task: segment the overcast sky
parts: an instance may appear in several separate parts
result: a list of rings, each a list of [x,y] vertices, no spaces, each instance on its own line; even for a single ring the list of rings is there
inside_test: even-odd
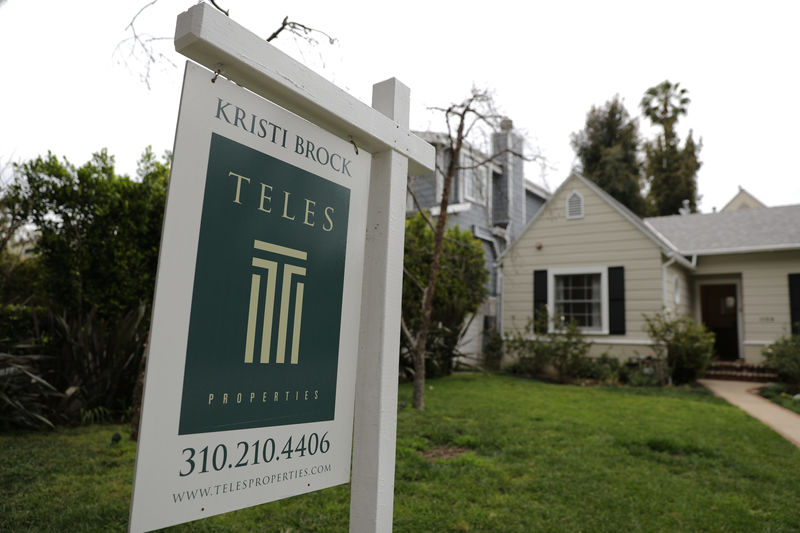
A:
[[[412,89],[411,128],[442,130],[443,124],[427,108],[462,100],[474,86],[491,90],[499,107],[549,162],[545,169],[529,164],[528,178],[553,190],[565,179],[575,161],[569,135],[583,128],[588,110],[619,94],[632,116],[639,116],[638,104],[645,90],[667,79],[688,89],[692,101],[679,126],[684,136],[690,127],[703,143],[699,176],[700,209],[705,212],[724,206],[742,186],[768,205],[800,204],[800,172],[797,160],[800,143],[800,30],[800,2],[761,0],[757,2],[637,1],[526,2],[495,0],[488,2],[405,1],[394,4],[374,0],[361,2],[218,0],[238,23],[266,38],[285,17],[325,31],[338,39],[337,43],[314,46],[283,36],[275,44],[369,104],[372,84],[394,76]],[[168,38],[155,48],[165,55],[150,76],[150,89],[140,78],[146,63],[129,55],[126,26],[148,0],[100,0],[62,1],[8,0],[0,3],[0,55],[2,68],[0,128],[0,166],[51,151],[79,165],[104,146],[116,157],[118,172],[134,174],[138,157],[148,144],[159,154],[172,147],[184,63],[171,46],[176,16],[195,2],[185,0],[160,0],[142,12],[135,25],[139,33]],[[644,136],[654,134],[643,119],[639,121]]]

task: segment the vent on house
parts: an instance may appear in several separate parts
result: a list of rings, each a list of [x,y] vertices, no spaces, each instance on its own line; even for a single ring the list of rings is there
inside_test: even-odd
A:
[[[566,219],[576,219],[583,218],[584,214],[583,197],[577,191],[573,191],[568,197],[566,203]]]

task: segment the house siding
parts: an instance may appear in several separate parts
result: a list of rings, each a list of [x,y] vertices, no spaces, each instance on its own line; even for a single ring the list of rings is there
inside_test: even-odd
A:
[[[425,175],[414,178],[410,183],[410,188],[417,200],[423,208],[429,208],[438,204],[436,190],[437,189],[435,175],[433,172]],[[408,195],[407,204],[407,211],[415,210],[416,206],[411,195]]]
[[[592,352],[595,356],[605,350],[622,358],[649,350],[649,341],[644,330],[643,314],[654,314],[660,310],[662,303],[662,253],[660,248],[614,208],[581,181],[573,178],[547,203],[527,230],[503,258],[503,296],[502,327],[504,332],[521,331],[532,314],[533,302],[533,271],[543,269],[583,267],[604,267],[623,266],[625,270],[625,335],[591,336],[597,344]],[[584,217],[580,219],[566,219],[566,199],[575,190],[583,196]],[[541,243],[541,249],[537,249],[537,243]],[[603,345],[603,338],[609,344]]]
[[[541,208],[545,202],[545,200],[539,196],[535,194],[526,192],[525,197],[525,218],[524,222],[527,223]]]
[[[698,260],[695,275],[697,283],[712,280],[716,277],[740,278],[741,312],[741,338],[745,361],[756,363],[763,361],[762,349],[782,336],[790,333],[790,307],[788,274],[800,272],[800,250],[762,253],[748,253],[724,255],[701,256]],[[695,305],[696,318],[700,318],[699,305]]]

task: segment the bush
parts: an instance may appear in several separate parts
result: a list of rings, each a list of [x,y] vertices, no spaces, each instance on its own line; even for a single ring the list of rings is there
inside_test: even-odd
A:
[[[437,377],[450,374],[453,370],[454,360],[458,355],[457,347],[464,335],[472,317],[486,297],[488,276],[483,244],[469,232],[456,226],[446,229],[438,278],[435,290],[431,321],[426,344],[425,369],[427,377]],[[413,353],[417,335],[421,328],[423,297],[430,273],[434,247],[434,232],[423,214],[419,213],[406,220],[403,270],[404,278],[402,293],[402,317],[405,333],[401,337],[400,368],[401,377],[408,378],[414,374]]]
[[[589,368],[590,372],[590,377],[604,384],[613,384],[619,382],[619,376],[622,365],[617,358],[604,352],[599,358],[592,360]]]
[[[54,407],[65,396],[42,377],[39,368],[49,357],[36,354],[16,354],[0,353],[0,428],[5,429],[13,427],[41,428],[45,427],[54,428],[55,414]]]
[[[71,419],[80,416],[81,421],[106,420],[113,414],[123,415],[129,411],[147,333],[144,322],[145,304],[140,304],[138,308],[131,311],[119,320],[112,322],[98,317],[96,307],[86,317],[66,315],[55,317],[51,327],[53,337],[51,349],[57,352],[58,383],[63,389],[74,391],[69,407],[63,414]]]
[[[766,363],[778,373],[778,377],[781,382],[792,387],[796,390],[800,389],[800,335],[794,335],[782,337],[767,347],[762,352],[766,359]]]
[[[588,356],[591,343],[584,340],[575,322],[564,323],[554,320],[552,330],[547,330],[546,325],[549,317],[542,312],[540,321],[529,320],[522,333],[516,332],[512,333],[505,342],[506,352],[515,357],[516,361],[508,368],[510,372],[534,377],[543,375],[549,366],[555,370],[558,381],[564,383],[580,378],[594,378],[598,368]]]
[[[647,332],[653,342],[653,349],[658,360],[665,361],[674,384],[683,384],[692,382],[702,377],[714,356],[714,334],[706,330],[705,326],[685,315],[671,316],[665,313],[659,313],[651,317],[645,315],[646,327]]]

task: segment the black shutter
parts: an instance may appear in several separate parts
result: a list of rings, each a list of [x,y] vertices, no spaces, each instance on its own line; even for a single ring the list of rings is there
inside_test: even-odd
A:
[[[546,304],[547,306],[548,280],[547,270],[535,270],[533,278],[533,301],[534,307],[533,314],[535,329],[535,333],[546,333],[547,329]]]
[[[788,274],[789,286],[790,310],[790,322],[792,334],[800,334],[800,273]]]
[[[608,284],[609,306],[609,334],[623,335],[626,333],[625,314],[625,291],[624,270],[624,266],[608,267]]]

